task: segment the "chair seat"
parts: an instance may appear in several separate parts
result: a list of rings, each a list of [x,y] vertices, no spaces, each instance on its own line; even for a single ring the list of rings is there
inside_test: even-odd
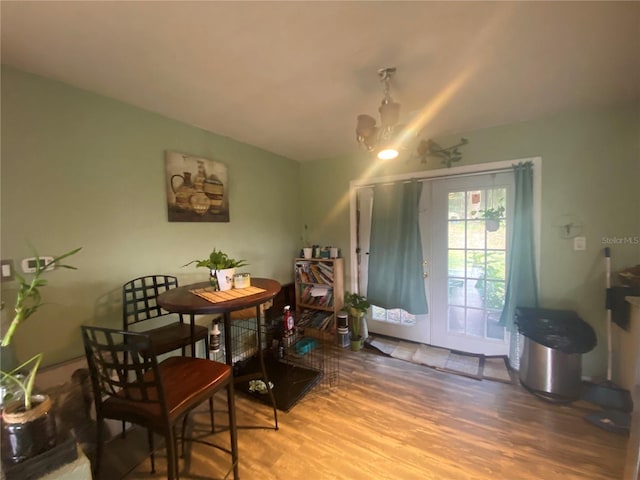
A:
[[[182,444],[182,454],[184,455],[185,441],[201,441],[213,447],[221,448],[231,454],[231,466],[228,473],[233,470],[234,478],[238,479],[238,463],[237,432],[234,393],[233,371],[230,365],[206,359],[182,356],[172,356],[159,363],[149,334],[91,326],[82,326],[83,343],[91,377],[96,415],[96,429],[97,439],[94,472],[99,472],[103,447],[104,419],[110,419],[137,424],[147,429],[151,466],[151,472],[155,473],[154,432],[164,437],[167,456],[167,480],[178,480],[180,476],[179,465],[178,439]],[[213,396],[226,389],[230,446],[229,450],[197,438],[186,438],[185,433],[189,412],[208,399],[211,423],[211,433],[215,433]],[[165,335],[167,328],[161,327],[155,330],[157,335]],[[182,433],[178,435],[177,426],[182,422]],[[182,330],[185,334],[191,329],[186,324]]]
[[[164,326],[145,331],[151,338],[154,349],[154,353],[158,355],[179,349],[186,344],[189,344],[191,340],[191,334],[190,325],[181,323],[173,323]],[[206,326],[194,325],[194,335],[193,339],[194,343],[207,338],[208,330]]]
[[[211,397],[213,391],[219,389],[221,382],[231,381],[232,373],[232,368],[225,364],[204,359],[177,356],[168,358],[158,364],[160,375],[166,387],[165,396],[170,423],[189,411],[194,406]],[[162,418],[160,405],[157,401],[157,397],[149,399],[155,403],[143,403],[125,398],[121,391],[117,396],[111,397],[103,402],[103,413],[105,417],[123,419],[135,423],[148,425],[155,431],[162,433],[162,426],[166,424]],[[149,371],[143,376],[146,381],[153,379],[153,371]]]

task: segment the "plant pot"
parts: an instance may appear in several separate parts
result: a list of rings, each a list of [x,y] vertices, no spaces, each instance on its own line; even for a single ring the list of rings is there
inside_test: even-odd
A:
[[[224,291],[229,290],[233,288],[233,279],[235,272],[236,268],[229,268],[225,269],[217,270],[216,275],[218,282],[218,286],[220,291]]]
[[[23,402],[15,402],[7,405],[2,414],[3,423],[2,428],[2,439],[1,450],[3,462],[10,465],[20,463],[52,448],[56,445],[56,429],[55,418],[52,411],[52,401],[48,395],[32,395],[32,408],[25,412]]]
[[[5,402],[10,403],[22,397],[22,389],[14,381],[7,380],[0,383],[0,408],[2,408]],[[19,365],[14,351],[13,344],[8,344],[10,345],[0,347],[0,351],[1,355],[0,360],[0,364],[3,372],[10,372]],[[16,374],[20,379],[24,381],[24,375]]]
[[[210,272],[210,276],[209,280],[211,285],[215,291],[218,291],[219,289],[218,281],[216,273],[218,273],[214,270],[211,270]]]
[[[485,220],[485,226],[486,230],[490,232],[494,232],[498,230],[500,226],[500,224],[499,220],[490,219],[486,219],[488,220]]]
[[[362,349],[362,339],[363,338],[359,337],[356,339],[351,338],[350,343],[351,351],[357,352],[358,351]]]
[[[313,255],[313,249],[310,247],[307,247],[303,248],[303,254],[305,259],[311,259]]]

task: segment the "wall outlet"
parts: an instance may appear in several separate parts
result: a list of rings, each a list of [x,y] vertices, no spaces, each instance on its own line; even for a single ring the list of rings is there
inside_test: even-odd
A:
[[[38,266],[38,258],[34,257],[23,259],[21,265],[24,273],[35,273]],[[39,263],[41,267],[50,264],[54,258],[49,256],[40,256],[39,259]],[[55,265],[51,265],[45,269],[48,271],[54,269]]]
[[[582,251],[586,250],[586,237],[582,236],[576,236],[578,237],[574,237],[574,251]]]

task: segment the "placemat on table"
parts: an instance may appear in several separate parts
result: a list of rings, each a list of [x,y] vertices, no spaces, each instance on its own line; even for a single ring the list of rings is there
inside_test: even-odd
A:
[[[190,292],[213,303],[218,303],[232,300],[260,293],[266,290],[258,287],[251,286],[244,288],[236,288],[224,291],[214,291],[212,287],[190,290]]]

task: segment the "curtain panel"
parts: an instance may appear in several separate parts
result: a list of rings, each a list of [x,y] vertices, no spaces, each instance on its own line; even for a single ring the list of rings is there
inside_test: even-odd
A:
[[[422,243],[419,226],[419,203],[422,190],[422,183],[415,180],[407,183],[398,183],[374,186],[369,256],[367,299],[374,305],[388,309],[400,308],[412,314],[427,314],[428,310],[423,277],[423,260]]]
[[[509,254],[507,260],[507,271],[505,303],[500,320],[500,324],[507,328],[509,332],[515,333],[514,315],[517,307],[538,307],[538,298],[535,253],[533,207],[533,162],[525,162],[513,166],[515,181],[515,194],[514,211],[512,216],[513,226]]]

